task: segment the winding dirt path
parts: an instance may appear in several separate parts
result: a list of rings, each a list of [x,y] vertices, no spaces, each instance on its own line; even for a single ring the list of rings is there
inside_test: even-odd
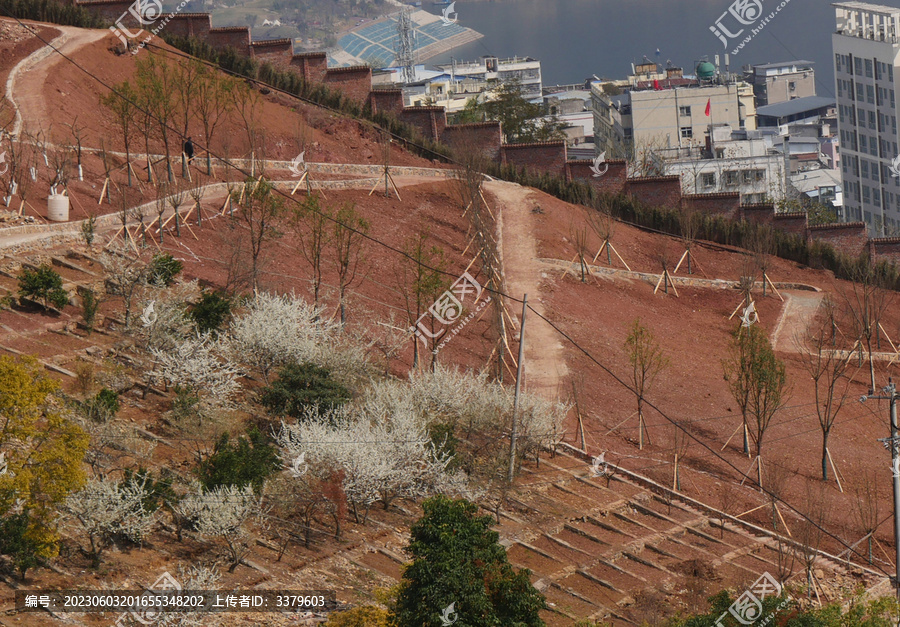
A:
[[[772,344],[775,350],[787,352],[799,352],[795,338],[802,338],[808,330],[808,326],[813,320],[824,296],[824,292],[793,291],[789,292],[782,289],[781,293],[785,298],[785,303],[772,337]]]
[[[526,202],[532,190],[513,183],[490,181],[485,184],[485,189],[493,195],[496,201],[494,209],[499,237],[499,246],[507,292],[513,297],[520,298],[527,293],[529,297],[529,305],[542,315],[547,316],[540,284],[542,273],[542,265],[538,258],[536,242],[533,234],[536,226],[530,210],[532,203]],[[533,315],[526,320],[525,339],[525,383],[529,391],[541,394],[544,398],[555,399],[560,396],[560,385],[568,373],[560,336],[546,322]],[[521,309],[518,303],[512,303],[510,314],[518,319],[521,315]]]
[[[35,129],[41,126],[42,120],[46,120],[46,103],[43,91],[44,85],[51,71],[60,71],[57,66],[65,61],[56,51],[69,54],[106,36],[108,32],[61,26],[53,26],[62,33],[50,42],[52,46],[43,46],[18,63],[9,74],[6,84],[6,96],[16,110],[16,116],[12,131],[12,135],[18,135],[24,128]],[[68,72],[80,71],[69,67]]]

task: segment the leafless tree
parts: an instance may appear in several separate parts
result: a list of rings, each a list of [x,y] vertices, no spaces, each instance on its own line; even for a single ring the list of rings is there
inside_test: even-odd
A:
[[[855,506],[855,517],[864,538],[867,542],[867,560],[870,565],[873,561],[873,554],[872,550],[874,535],[880,521],[880,508],[878,484],[876,474],[865,470],[860,473],[860,482],[854,486]]]
[[[634,320],[630,332],[625,341],[625,347],[632,369],[632,390],[636,398],[639,423],[639,448],[642,449],[645,429],[643,409],[646,394],[659,374],[667,367],[668,361],[661,346],[647,327],[643,326],[639,318]]]
[[[813,569],[819,554],[820,546],[824,536],[824,525],[826,512],[824,484],[816,486],[807,483],[806,490],[805,516],[796,525],[794,538],[797,543],[794,548],[799,560],[803,564],[807,581],[807,596],[810,597],[814,588]]]
[[[247,249],[250,256],[251,266],[250,273],[254,289],[258,289],[262,263],[271,241],[281,236],[281,230],[284,214],[284,204],[282,198],[276,193],[272,184],[263,178],[256,180],[248,179],[244,184],[242,192],[237,200],[238,210],[238,219],[247,235]]]
[[[356,210],[354,204],[345,204],[336,212],[331,241],[334,248],[334,260],[338,277],[338,283],[340,318],[342,327],[346,322],[346,292],[356,279],[363,260],[363,247],[369,227],[368,223]]]
[[[803,367],[808,372],[814,383],[817,416],[823,436],[821,464],[823,481],[827,481],[829,458],[828,439],[836,419],[846,401],[853,376],[848,374],[850,367],[850,358],[837,351],[833,331],[836,311],[835,303],[827,296],[823,301],[823,307],[825,314],[823,324],[816,330],[809,330],[804,341],[797,341]]]
[[[576,255],[579,261],[580,274],[581,282],[585,283],[590,272],[586,259],[589,254],[588,243],[588,230],[586,226],[573,221],[570,226],[570,234],[571,240],[576,250]]]
[[[313,194],[306,199],[293,214],[291,223],[295,238],[299,245],[300,251],[312,270],[312,279],[314,302],[318,307],[323,277],[323,263],[326,249],[330,247],[333,231],[330,227],[331,223],[329,209],[320,204],[318,194]]]
[[[879,333],[879,325],[885,313],[893,302],[893,293],[885,289],[885,276],[881,269],[869,263],[865,263],[857,266],[853,271],[850,285],[838,290],[854,328],[854,334],[859,343],[860,356],[865,351],[868,355],[870,379],[870,390],[876,390],[873,346]]]
[[[166,201],[173,212],[173,217],[175,228],[175,233],[177,237],[181,236],[180,230],[181,222],[180,208],[183,204],[187,194],[184,186],[176,181],[167,186],[167,190]]]

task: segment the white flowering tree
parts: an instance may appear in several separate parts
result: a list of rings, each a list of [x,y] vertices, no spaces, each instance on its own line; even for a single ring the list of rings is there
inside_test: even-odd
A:
[[[136,327],[137,333],[143,340],[148,350],[156,349],[169,350],[173,348],[181,341],[192,334],[192,324],[187,315],[187,304],[198,299],[201,292],[197,281],[177,282],[170,287],[157,288],[149,287],[145,296],[138,304],[135,314],[139,323]]]
[[[221,624],[222,617],[216,613],[206,612],[158,612],[153,614],[153,627],[212,627]],[[187,566],[179,565],[177,580],[180,584],[182,590],[215,590],[219,589],[220,574],[214,566],[194,565]]]
[[[118,482],[110,478],[91,479],[85,487],[69,496],[62,507],[64,514],[73,519],[81,526],[89,541],[90,548],[84,552],[90,557],[95,568],[100,565],[102,553],[118,539],[124,539],[133,543],[140,543],[151,529],[155,519],[154,512],[146,510],[144,503],[147,495],[145,480],[141,481]]]
[[[306,361],[322,365],[329,352],[329,348],[338,329],[338,325],[324,317],[324,309],[316,307],[293,295],[276,295],[259,292],[250,303],[246,311],[236,316],[231,323],[230,332],[231,347],[236,360],[246,364],[261,374],[267,384],[273,370],[292,362],[301,363]]]
[[[204,538],[221,540],[225,545],[229,558],[229,572],[233,572],[250,549],[250,534],[247,526],[250,521],[259,511],[259,503],[251,487],[222,486],[206,492],[193,492],[184,497],[176,507],[178,515],[192,522],[195,529]]]
[[[226,359],[222,357],[224,351],[222,346],[207,335],[196,334],[176,344],[172,349],[166,350],[155,348],[151,349],[155,364],[152,375],[172,384],[186,388],[199,397],[202,410],[229,406],[233,397],[240,388],[238,378],[241,373]]]
[[[395,498],[418,498],[437,493],[465,493],[465,477],[460,473],[448,472],[449,457],[433,449],[424,424],[410,408],[396,408],[390,412],[372,402],[352,413],[342,409],[341,415],[331,411],[320,415],[311,410],[297,424],[283,425],[278,439],[288,459],[298,459],[302,455],[310,472],[324,474],[337,470],[343,473],[343,491],[357,522],[365,523],[370,506],[380,501],[386,510]]]

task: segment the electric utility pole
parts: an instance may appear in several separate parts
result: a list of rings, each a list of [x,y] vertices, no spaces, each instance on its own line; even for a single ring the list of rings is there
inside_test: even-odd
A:
[[[900,437],[898,437],[898,429],[897,402],[900,397],[897,393],[896,386],[889,377],[889,384],[882,389],[882,395],[874,396],[874,390],[860,398],[860,402],[864,402],[868,399],[885,400],[890,401],[890,437],[879,439],[886,448],[890,448],[892,457],[893,493],[894,520],[895,562],[896,566],[895,583],[898,599],[900,599],[900,464],[898,464],[898,456],[900,456]]]

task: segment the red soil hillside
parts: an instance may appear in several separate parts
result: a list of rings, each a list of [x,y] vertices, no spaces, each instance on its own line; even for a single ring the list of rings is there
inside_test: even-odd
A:
[[[459,331],[437,357],[440,363],[475,369],[496,366],[498,353],[505,355],[505,383],[511,383],[523,294],[531,307],[525,323],[525,390],[577,404],[566,420],[563,446],[526,461],[496,526],[515,566],[532,568],[532,580],[552,603],[544,615],[550,625],[571,625],[581,617],[607,618],[617,625],[636,624],[681,610],[704,610],[704,597],[724,587],[741,588],[778,563],[770,511],[761,492],[739,482],[752,461],[740,451],[740,413],[722,376],[730,335],[740,321],[728,318],[742,298],[734,287],[697,281],[658,291],[640,273],[660,273],[663,260],[671,271],[684,250],[680,241],[618,223],[612,241],[633,272],[609,271],[603,256],[583,283],[575,268],[575,231],[585,226],[583,209],[520,185],[493,180],[485,184],[508,296],[507,345],[501,348],[492,305]],[[850,286],[827,272],[772,258],[767,272],[785,298],[754,291],[760,321],[786,365],[792,395],[769,429],[764,450],[764,483],[773,484],[780,468],[788,470],[777,530],[797,533],[806,526],[791,507],[805,513],[814,501],[827,505],[821,549],[835,556],[861,539],[856,492],[869,476],[879,487],[881,519],[890,508],[889,455],[875,439],[888,435],[885,403],[855,401],[868,387],[867,369],[856,370],[829,446],[844,483],[820,481],[821,440],[811,380],[802,367],[796,341],[815,320],[825,295],[840,303]],[[473,230],[450,172],[394,146],[390,157],[401,198],[371,192],[374,174],[350,168],[315,175],[327,195],[322,205],[331,212],[352,204],[369,225],[359,273],[348,291],[348,331],[373,339],[390,326],[402,333],[410,327],[400,269],[408,262],[399,251],[421,233],[443,250],[448,278],[468,271],[484,281]],[[113,203],[96,204],[105,176],[96,149],[125,147],[98,101],[105,87],[133,76],[135,58],[110,51],[115,38],[103,31],[41,27],[42,38],[64,33],[61,49],[89,74],[53,54],[17,77],[0,122],[11,119],[9,105],[16,103],[27,129],[55,137],[77,118],[85,127],[85,181],[71,181],[72,219],[120,210],[123,197],[129,209],[156,198],[151,188],[126,188],[121,159],[115,162]],[[402,501],[373,512],[367,525],[347,521],[343,540],[334,541],[328,518],[317,519],[311,548],[294,543],[282,558],[262,528],[247,565],[222,574],[221,588],[334,588],[343,604],[371,602],[372,589],[394,583],[400,576],[409,526],[419,513],[418,503]],[[21,304],[0,310],[0,350],[34,354],[75,394],[74,371],[87,361],[106,376],[138,380],[140,359],[133,337],[121,332],[122,301],[111,297],[103,303],[101,331],[90,335],[76,325],[82,311],[70,304],[57,316]],[[306,161],[379,166],[382,158],[377,131],[366,125],[271,93],[265,97],[259,121],[267,159],[291,160],[299,150],[298,136],[307,135]],[[150,584],[157,573],[191,562],[214,562],[219,556],[193,535],[178,543],[171,528],[158,527],[145,545],[111,553],[98,571],[70,543],[51,569],[36,570],[25,586],[31,589],[80,586],[126,588]],[[77,222],[68,230],[0,228],[0,296],[15,294],[22,265],[54,263],[71,294],[80,286],[103,287],[100,251],[118,232],[112,219],[100,225],[93,249],[82,244]],[[213,438],[179,431],[163,416],[174,406],[172,390],[146,394],[126,380],[116,438],[153,447],[116,453],[116,468],[142,465],[190,476],[199,449],[212,447]],[[184,277],[213,288],[225,288],[247,226],[224,212],[225,186],[209,188],[202,200],[202,226],[195,212],[180,233],[148,231],[145,254],[165,249],[184,263]],[[635,398],[628,388],[632,371],[623,345],[633,321],[639,318],[661,344],[669,362],[645,397],[665,414],[645,408],[649,442],[639,450]],[[260,288],[310,297],[312,273],[300,250],[297,228],[285,220],[264,253]],[[874,533],[881,550],[871,566],[858,554],[850,568],[826,556],[815,564],[823,593],[835,600],[857,585],[884,584],[893,537],[886,521]],[[696,278],[735,281],[749,269],[746,251],[700,243],[694,249]],[[41,47],[37,40],[0,19],[0,32],[17,34],[14,42],[0,43],[0,76]],[[244,128],[231,119],[212,148],[232,158],[244,158],[249,148]],[[266,172],[284,194],[288,208],[305,199],[305,191],[287,196],[296,179],[287,170],[270,167]],[[337,312],[336,271],[327,259],[321,303]],[[384,367],[401,378],[412,370],[411,340]],[[594,473],[589,458],[603,453],[606,461],[632,473],[603,478]],[[41,185],[25,212],[42,215],[46,168],[37,163]],[[900,312],[890,307],[881,324],[892,339],[900,339]],[[672,494],[674,454],[680,450],[681,495]],[[245,410],[228,416],[235,431],[257,418]],[[878,361],[877,384],[885,384],[898,366]],[[19,614],[14,624],[39,625],[45,616]],[[3,604],[9,605],[16,582],[4,577]],[[210,184],[240,177],[219,167]],[[713,508],[744,516],[723,524]],[[254,615],[234,615],[234,624],[260,624]],[[683,446],[670,419],[692,434]],[[801,586],[805,579],[798,565],[790,582]],[[265,619],[269,624],[298,624],[279,616]],[[83,624],[105,624],[105,618],[84,616]],[[247,400],[260,383],[246,379]],[[591,234],[588,246],[595,252],[602,243]],[[191,176],[199,176],[204,166],[195,162]]]

